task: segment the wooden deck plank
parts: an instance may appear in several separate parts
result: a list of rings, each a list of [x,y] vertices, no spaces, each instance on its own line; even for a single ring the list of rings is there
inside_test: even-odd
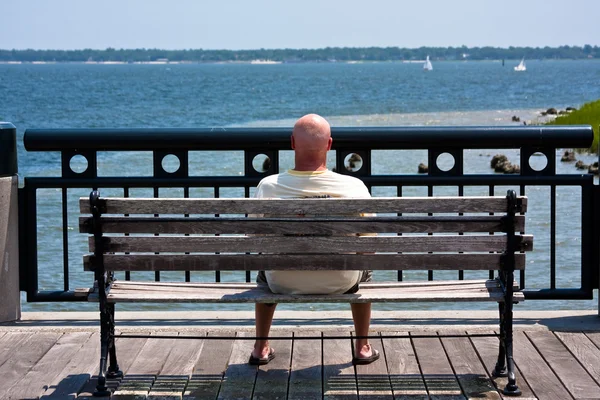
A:
[[[192,373],[195,366],[205,344],[204,339],[182,339],[176,341],[165,363],[160,372],[160,375],[180,376],[189,377]],[[186,334],[179,333],[179,336],[185,336]]]
[[[6,332],[1,332],[0,330],[0,345],[1,347],[2,338],[5,336]],[[1,366],[2,362],[0,359],[0,364]]]
[[[100,334],[95,331],[83,344],[80,350],[77,352],[77,356],[72,358],[60,374],[61,380],[55,385],[51,385],[43,394],[43,399],[74,399],[84,386],[90,379],[93,374],[97,370],[100,350]]]
[[[0,399],[7,397],[10,389],[15,388],[15,392],[18,393],[19,383],[24,377],[48,351],[52,348],[62,335],[62,333],[54,332],[38,332],[29,336],[26,340],[22,341],[18,351],[0,367],[0,375],[2,378],[2,385],[0,385]]]
[[[302,337],[309,337],[322,336],[321,331],[307,330],[300,330],[294,333],[294,340],[289,385],[288,400],[318,399],[322,398],[322,373],[323,369],[322,364],[323,357],[322,350],[322,341],[316,340],[301,340]]]
[[[62,377],[61,373],[72,358],[74,358],[91,335],[91,332],[70,332],[61,336],[55,343],[11,389],[6,394],[6,398],[36,398],[42,395],[46,389],[58,384]]]
[[[207,339],[203,346],[187,386],[183,394],[183,398],[188,400],[197,399],[216,399],[227,367],[233,346],[233,340],[225,340]],[[235,332],[229,330],[228,332],[210,333],[206,336],[235,336]]]
[[[193,373],[183,394],[183,399],[216,399],[220,389],[222,380],[233,349],[234,340],[225,340],[207,339],[193,369]],[[209,333],[208,336],[234,336],[236,332],[228,331],[229,332]]]
[[[497,361],[499,347],[499,339],[495,337],[471,337],[470,339],[474,346],[489,376],[491,377]],[[515,373],[517,384],[522,393],[519,397],[520,400],[537,400],[537,399],[527,382],[523,377],[518,367],[519,355],[516,353],[515,362],[516,364]],[[508,381],[506,377],[495,377],[492,381],[499,391],[500,395],[503,399],[514,399],[514,397],[504,395],[501,391],[506,385]],[[477,332],[467,332],[470,333],[495,333],[492,331],[483,332],[479,331]]]
[[[332,336],[340,336],[347,335],[349,339],[327,339],[323,341],[323,391],[325,400],[343,400],[358,399],[358,394],[354,367],[352,364],[352,358],[351,337],[349,332],[326,332],[323,337]]]
[[[127,338],[117,338],[116,340],[117,358],[120,369],[125,374],[127,374],[129,368],[147,341],[147,338],[137,338],[133,339]],[[94,397],[93,394],[97,385],[97,375],[99,368],[99,350],[92,358],[94,363],[93,372],[93,376],[84,386],[76,398],[83,400],[90,400],[107,399],[110,397]],[[106,383],[110,390],[115,391],[118,387],[122,379],[111,379]],[[143,333],[141,334],[150,334],[149,332]]]
[[[355,365],[357,383],[359,398],[367,398],[370,400],[391,400],[394,398],[385,359],[385,354],[382,341],[381,339],[370,339],[373,349],[377,349],[380,353],[380,359],[368,365]],[[353,350],[354,348],[354,340],[353,342]],[[374,334],[372,331],[370,335]]]
[[[514,334],[514,354],[519,356],[515,361],[534,393],[538,398],[546,400],[563,400],[573,398],[570,394],[560,382],[557,377],[527,337],[524,332],[516,331]]]
[[[583,332],[555,332],[555,334],[584,367],[597,384],[600,382],[600,350]]]
[[[586,335],[599,349],[600,347],[600,332],[587,332]]]
[[[440,340],[436,335],[430,333],[432,338],[412,338],[413,342],[426,386],[431,399],[464,399],[461,388],[454,374],[449,361],[446,356]],[[423,335],[428,334],[427,332],[411,332],[411,334]]]
[[[182,396],[204,344],[204,340],[200,339],[182,339],[176,341],[167,358],[148,395],[147,399],[182,399]]]
[[[14,353],[18,351],[21,347],[21,344],[27,340],[33,335],[29,332],[7,332],[0,340],[0,367],[7,361],[11,359]]]
[[[441,338],[445,350],[460,385],[464,394],[467,399],[487,399],[500,400],[501,398],[480,360],[468,337],[461,337],[459,338]],[[444,331],[444,334],[464,334],[466,332]]]
[[[127,373],[120,382],[119,386],[110,399],[117,399],[146,398],[152,387],[155,381],[157,376],[165,363],[172,348],[175,344],[175,339],[162,339],[148,338],[143,347],[129,368]]]
[[[407,336],[396,339],[383,339],[383,349],[393,393],[395,400],[423,400],[429,398],[418,363],[408,332],[382,332],[382,334],[390,335]]]
[[[527,336],[557,375],[564,386],[576,399],[590,399],[596,397],[600,394],[600,387],[590,376],[577,360],[554,334],[546,331],[546,332],[525,333]]]
[[[248,364],[249,357],[253,347],[253,340],[234,340],[233,347],[229,360],[229,364],[225,372],[218,397],[219,400],[251,399],[256,378],[258,367]],[[251,334],[246,332],[240,332],[237,337],[251,336]]]
[[[278,336],[289,336],[290,340],[282,340],[272,341],[271,344],[275,351],[275,358],[269,364],[259,367],[252,400],[285,399],[287,395],[292,353],[292,333],[279,333]]]

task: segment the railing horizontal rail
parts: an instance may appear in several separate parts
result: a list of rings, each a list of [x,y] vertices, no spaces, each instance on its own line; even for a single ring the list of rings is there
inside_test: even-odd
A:
[[[29,151],[60,151],[64,150],[133,151],[164,149],[195,150],[273,150],[289,148],[291,128],[217,128],[179,129],[173,128],[129,129],[117,128],[115,129],[26,129],[24,137],[24,146]],[[465,148],[463,149],[531,147],[589,147],[593,139],[593,129],[589,126],[527,126],[519,127],[510,126],[506,127],[364,127],[332,128],[333,149],[352,147],[368,138],[369,149]]]
[[[392,186],[396,185],[411,186],[451,186],[462,185],[466,186],[535,185],[578,185],[589,184],[593,182],[593,176],[589,174],[574,175],[576,174],[547,176],[537,176],[533,177],[509,175],[493,175],[465,175],[458,177],[429,177],[425,178],[421,175],[391,175],[366,177],[361,179],[369,186]],[[76,188],[90,188],[92,184],[101,187],[166,187],[242,187],[246,185],[256,185],[261,178],[245,177],[198,177],[176,178],[157,178],[149,176],[147,177],[112,177],[84,178],[45,178],[31,177],[25,178],[25,182],[40,188],[59,188],[63,187]]]

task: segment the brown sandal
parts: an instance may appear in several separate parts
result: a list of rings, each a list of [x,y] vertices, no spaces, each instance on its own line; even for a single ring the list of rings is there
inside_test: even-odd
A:
[[[250,358],[248,363],[251,365],[265,365],[275,358],[275,353],[273,348],[270,348],[269,353],[266,357],[262,358],[260,358],[254,357],[251,353]]]
[[[354,356],[352,361],[353,365],[366,365],[371,363],[379,359],[380,358],[380,354],[378,350],[374,349],[372,349],[372,355],[364,358],[355,357]]]

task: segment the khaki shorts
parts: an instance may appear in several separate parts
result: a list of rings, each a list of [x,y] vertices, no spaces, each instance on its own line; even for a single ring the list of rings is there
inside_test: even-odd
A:
[[[265,271],[259,271],[257,275],[256,282],[259,286],[268,287]],[[372,281],[372,270],[361,271],[363,272],[359,281],[360,283],[364,282],[368,282]],[[347,294],[355,293],[359,290],[359,285],[357,284],[344,293]]]

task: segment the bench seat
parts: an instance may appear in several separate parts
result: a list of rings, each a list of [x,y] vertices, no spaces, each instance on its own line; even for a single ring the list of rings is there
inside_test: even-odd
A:
[[[499,280],[486,280],[439,281],[423,282],[392,282],[362,283],[358,292],[351,294],[323,295],[304,295],[274,294],[269,290],[254,283],[205,283],[171,282],[126,281],[114,280],[107,295],[107,301],[111,303],[124,303],[151,302],[156,303],[169,302],[220,303],[363,303],[408,302],[488,301],[504,302],[504,295]],[[519,302],[524,300],[522,292],[514,292],[513,302]],[[88,300],[98,302],[98,293],[89,293]]]

